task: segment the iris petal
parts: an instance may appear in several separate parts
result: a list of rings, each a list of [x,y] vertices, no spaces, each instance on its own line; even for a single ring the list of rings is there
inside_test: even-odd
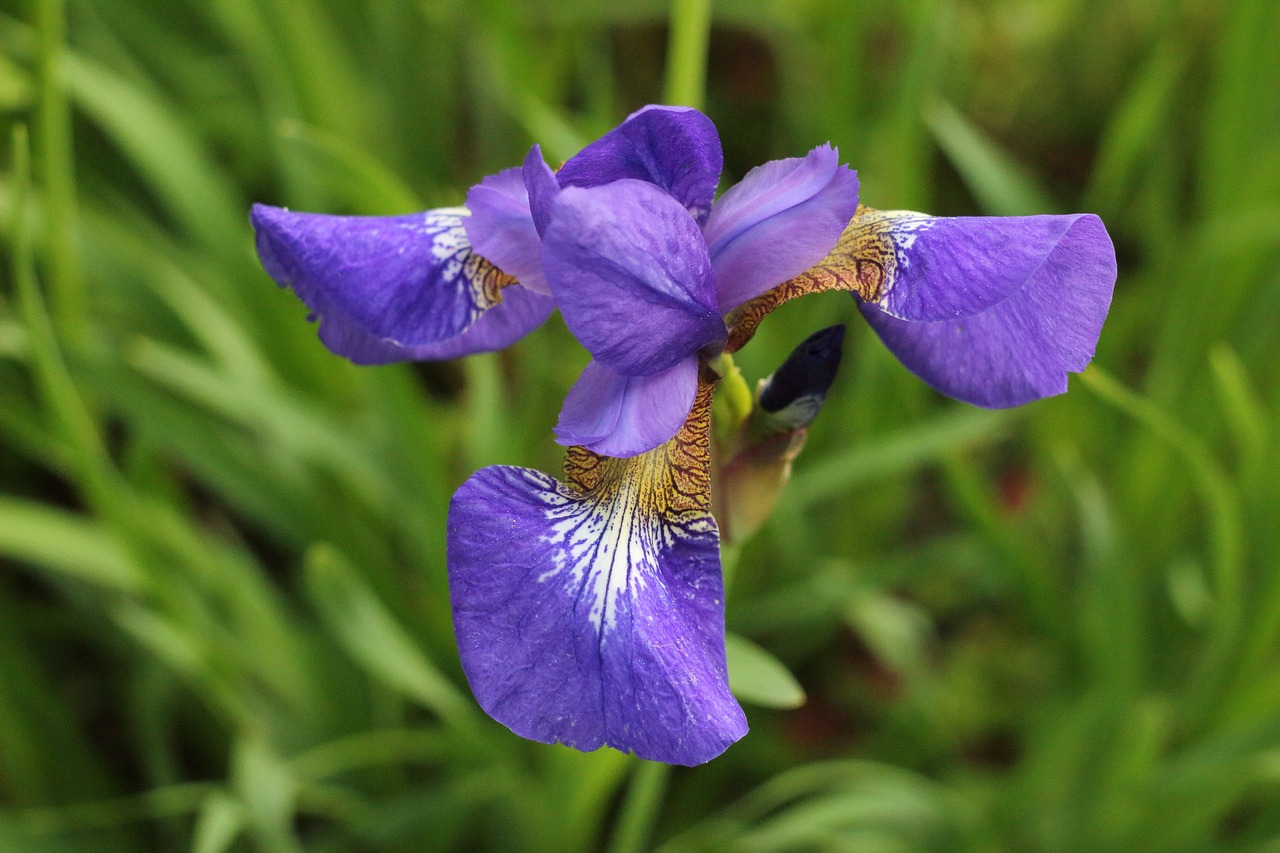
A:
[[[635,179],[655,184],[680,202],[701,225],[710,211],[723,163],[723,154],[716,129],[708,117],[691,107],[649,106],[634,113],[621,125],[587,146],[564,165],[557,174],[560,186],[595,187],[623,179]]]
[[[407,361],[434,361],[454,359],[473,354],[501,350],[522,338],[548,318],[555,307],[553,298],[527,290],[518,284],[502,289],[502,301],[488,310],[471,326],[459,335],[438,343],[405,347],[388,340],[372,336],[350,323],[335,323],[327,316],[322,316],[319,329],[320,338],[330,350],[341,353],[356,364],[371,365]]]
[[[294,212],[264,205],[255,205],[251,216],[258,254],[269,275],[282,286],[291,288],[319,320],[332,349],[349,340],[382,340],[404,347],[438,343],[459,336],[500,300],[500,290],[514,281],[472,251],[463,225],[466,210],[446,209],[393,217],[337,216]],[[334,348],[339,355],[358,359],[360,352]]]
[[[630,457],[653,449],[673,437],[685,421],[693,404],[697,383],[697,357],[689,356],[667,371],[642,377],[629,377],[616,374],[594,361],[590,362],[567,396],[555,430],[558,442],[565,445],[582,445],[600,454],[615,457]]]
[[[522,176],[527,192],[528,203],[539,240],[545,231],[550,217],[551,207],[560,190],[554,173],[546,164],[539,145],[533,145],[522,166]]]
[[[668,370],[707,344],[724,339],[725,329],[715,304],[715,280],[700,229],[680,204],[651,184],[633,180],[623,180],[590,189],[571,187],[561,191],[552,206],[552,215],[543,238],[543,265],[565,322],[578,341],[604,366],[624,375],[647,375]]]
[[[1082,371],[1092,357],[1109,307],[1117,273],[1114,249],[1101,221],[1094,214],[998,218],[939,218],[911,212],[884,212],[861,208],[830,253],[810,269],[737,308],[729,317],[728,351],[735,351],[749,340],[762,318],[779,305],[798,296],[830,290],[847,290],[859,298],[860,309],[887,346],[917,375],[948,396],[985,407],[1015,406],[1066,390],[1066,373]]]
[[[834,246],[857,209],[858,187],[856,173],[838,163],[838,152],[828,144],[813,149],[806,157],[772,161],[754,169],[717,201],[704,230],[716,276],[720,312],[724,314],[818,263]]]
[[[891,351],[914,373],[944,394],[980,406],[996,408],[1016,406],[1068,390],[1066,373],[1082,371],[1091,360],[1108,310],[1117,273],[1113,247],[1100,220],[1091,214],[1065,217],[1027,217],[1038,222],[979,219],[940,220],[947,226],[938,236],[962,243],[962,248],[931,249],[926,242],[918,255],[908,251],[900,255],[899,278],[880,301],[900,312],[929,315],[942,311],[966,311],[975,304],[989,303],[956,319],[917,323],[899,318],[869,302],[861,302],[862,313]],[[1002,298],[995,298],[990,282],[977,282],[961,296],[945,291],[964,286],[952,276],[924,279],[943,258],[971,253],[986,247],[1005,291]],[[1006,240],[1021,228],[1037,237],[1046,233],[1048,225],[1060,236],[1038,256],[1026,256],[1024,247],[1008,248]],[[907,293],[895,299],[895,292],[902,282],[909,282]],[[923,234],[914,245],[925,243]]]
[[[512,168],[486,178],[467,193],[467,208],[472,214],[463,222],[466,233],[476,252],[516,279],[529,290],[548,295],[550,291],[542,271],[540,237],[535,227],[522,169]]]
[[[747,731],[745,716],[728,689],[724,642],[723,592],[716,527],[708,508],[707,423],[710,388],[706,388],[686,430],[662,448],[628,460],[607,459],[575,448],[565,464],[572,486],[530,469],[491,466],[476,473],[456,493],[449,507],[448,560],[454,621],[463,667],[476,698],[487,713],[521,736],[548,743],[561,742],[585,752],[606,745],[652,760],[692,766],[713,759]]]
[[[1074,289],[1089,280],[1106,291],[1103,315],[1115,277],[1114,250],[1099,219],[1090,214],[1007,217],[933,217],[911,211],[870,212],[858,217],[859,240],[882,256],[884,277],[879,294],[871,299],[878,307],[898,319],[927,322],[956,319],[977,314],[1031,286],[1036,286],[1042,267],[1080,270],[1062,285]],[[1065,289],[1060,295],[1069,301],[1086,296]]]

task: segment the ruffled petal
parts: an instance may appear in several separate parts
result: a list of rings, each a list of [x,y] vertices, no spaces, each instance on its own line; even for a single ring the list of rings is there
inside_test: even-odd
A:
[[[723,154],[716,129],[708,117],[693,108],[650,105],[634,113],[618,127],[586,147],[566,163],[557,174],[560,186],[594,187],[629,178],[653,183],[678,200],[699,224],[705,221],[713,201],[723,163]]]
[[[559,443],[567,446],[582,445],[599,454],[614,457],[631,457],[659,446],[674,436],[688,417],[696,393],[698,365],[696,357],[690,356],[667,371],[642,377],[627,377],[612,372],[595,361],[590,362],[566,397],[555,432]]]
[[[1014,406],[1066,391],[1068,372],[1081,372],[1092,358],[1109,307],[1117,272],[1113,246],[1100,220],[1091,214],[1000,219],[949,219],[895,237],[897,267],[880,301],[886,308],[860,300],[860,310],[890,350],[914,373],[945,395],[991,409]],[[935,316],[964,312],[956,319],[916,322],[893,315]],[[948,263],[957,264],[965,275],[959,276]]]
[[[806,157],[772,161],[754,169],[717,201],[703,231],[716,275],[720,312],[726,314],[745,302],[812,267],[832,249],[857,210],[858,182],[855,172],[838,163],[838,152],[828,144],[814,148]]]
[[[526,190],[523,172],[518,166],[490,176],[471,188],[467,195],[467,208],[472,214],[463,222],[466,233],[475,251],[530,290],[550,295],[541,264],[541,243],[530,209],[530,198]]]
[[[294,212],[264,205],[255,205],[251,214],[259,257],[268,274],[281,286],[290,287],[329,331],[328,339],[336,342],[365,338],[382,339],[404,347],[442,342],[462,334],[500,299],[500,290],[513,280],[472,251],[463,224],[467,212],[462,209],[446,209],[393,217],[336,216]],[[350,357],[355,354],[336,349],[337,354]]]
[[[567,326],[583,346],[605,367],[626,375],[647,375],[668,370],[707,344],[724,339],[725,327],[716,309],[713,272],[700,229],[680,204],[651,184],[631,179],[588,189],[570,187],[559,192],[543,240],[543,267]]]
[[[502,290],[502,301],[487,311],[462,334],[438,343],[404,347],[387,340],[371,336],[349,323],[336,323],[322,317],[318,335],[330,350],[343,353],[352,362],[363,365],[374,365],[405,361],[434,361],[454,359],[477,353],[501,350],[514,343],[545,321],[554,309],[554,299],[532,292],[519,285],[511,285]]]
[[[476,473],[456,492],[450,507],[447,548],[453,618],[463,668],[476,698],[487,713],[523,737],[589,751],[605,745],[651,760],[694,766],[716,757],[748,730],[744,714],[728,688],[724,641],[724,600],[716,526],[708,507],[707,426],[709,387],[695,416],[697,427],[651,453],[628,460],[608,459],[574,449],[565,463],[572,486],[530,469],[491,466]]]

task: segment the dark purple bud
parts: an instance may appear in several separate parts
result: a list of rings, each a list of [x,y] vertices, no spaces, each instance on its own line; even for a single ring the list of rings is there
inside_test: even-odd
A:
[[[812,335],[796,347],[774,374],[763,382],[759,396],[760,415],[767,424],[778,428],[795,429],[807,426],[816,416],[835,377],[841,360],[845,326],[841,324],[826,328]]]

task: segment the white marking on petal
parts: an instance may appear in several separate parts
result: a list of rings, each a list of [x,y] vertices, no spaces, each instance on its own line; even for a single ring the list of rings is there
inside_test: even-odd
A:
[[[634,601],[657,574],[659,553],[672,546],[677,539],[711,531],[711,523],[703,518],[675,524],[653,506],[637,483],[623,481],[616,490],[600,498],[546,494],[548,530],[540,539],[550,547],[552,567],[536,578],[541,584],[556,579],[586,610],[586,615],[602,640],[616,627],[618,612],[625,599]]]
[[[426,211],[419,219],[406,223],[403,227],[420,234],[430,241],[430,255],[439,265],[437,276],[441,284],[458,286],[470,301],[468,326],[501,300],[497,289],[490,280],[495,271],[491,264],[474,254],[463,222],[471,213],[464,207],[453,207]]]
[[[910,267],[910,252],[919,234],[932,227],[937,218],[910,211],[883,211],[882,216],[890,222],[887,232],[894,244],[897,263],[903,268]],[[892,288],[893,282],[888,282],[887,287]]]

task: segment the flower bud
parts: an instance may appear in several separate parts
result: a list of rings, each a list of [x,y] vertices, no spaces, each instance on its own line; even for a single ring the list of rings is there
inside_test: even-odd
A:
[[[712,490],[718,499],[717,519],[725,542],[740,542],[752,535],[772,512],[791,472],[791,464],[803,448],[809,426],[817,415],[834,380],[841,358],[845,326],[837,325],[819,331],[801,343],[772,375],[760,381],[752,410],[742,426],[727,463],[720,468],[718,485]]]

